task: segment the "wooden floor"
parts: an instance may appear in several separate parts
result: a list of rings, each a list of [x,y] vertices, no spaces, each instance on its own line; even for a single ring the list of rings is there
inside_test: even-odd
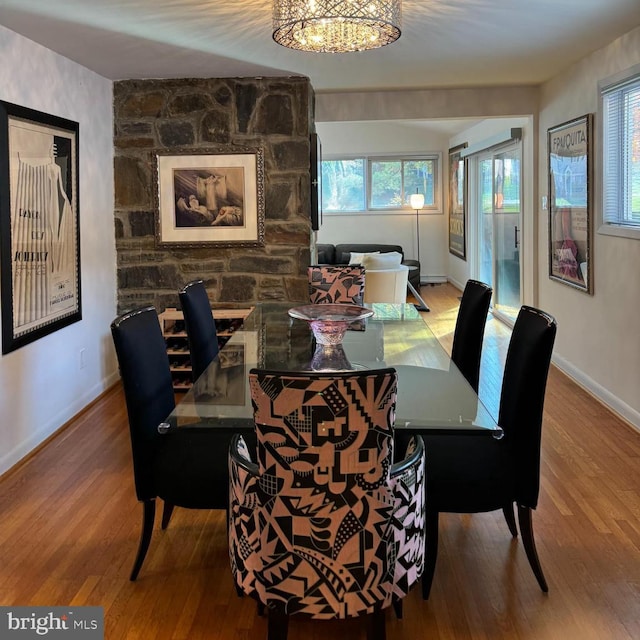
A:
[[[540,591],[518,540],[512,540],[500,513],[442,517],[438,563],[430,601],[423,602],[416,588],[405,601],[405,617],[400,621],[387,611],[387,637],[398,640],[511,638],[579,640],[640,639],[640,434],[623,423],[553,367],[546,396],[540,504],[534,519],[538,550],[550,589],[548,596]],[[176,510],[168,531],[156,529],[147,558],[136,584],[127,580],[137,546],[142,511],[134,495],[126,415],[121,391],[116,387],[26,463],[0,480],[0,605],[103,605],[107,639],[266,639],[266,620],[257,616],[252,600],[236,597],[229,571],[223,512]],[[510,332],[490,317],[487,327],[481,378],[481,398],[494,414],[497,406],[504,353]],[[446,284],[421,289],[433,312],[423,315],[446,346],[450,347],[460,292]],[[289,640],[351,640],[364,637],[362,621],[318,622],[292,619]]]

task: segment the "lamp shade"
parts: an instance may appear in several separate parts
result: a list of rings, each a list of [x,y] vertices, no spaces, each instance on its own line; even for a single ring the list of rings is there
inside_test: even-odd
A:
[[[410,199],[410,204],[411,208],[416,210],[421,209],[424,205],[425,200],[424,195],[419,193],[414,193],[416,194],[411,194]]]

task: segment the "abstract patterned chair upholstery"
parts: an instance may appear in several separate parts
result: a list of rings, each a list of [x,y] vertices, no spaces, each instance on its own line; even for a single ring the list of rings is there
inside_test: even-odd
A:
[[[365,282],[365,268],[360,265],[347,265],[343,266],[310,266],[308,270],[309,296],[311,304],[327,303],[332,304],[353,304],[362,305]]]
[[[422,573],[424,556],[424,446],[419,436],[412,443],[404,460],[392,465],[397,374],[393,368],[375,371],[340,373],[288,373],[253,370],[249,374],[257,436],[257,464],[251,462],[242,437],[235,435],[229,453],[230,479],[229,538],[231,568],[238,588],[268,607],[269,640],[286,638],[288,615],[299,614],[318,619],[346,618],[369,613],[369,638],[384,638],[384,609],[406,595]]]

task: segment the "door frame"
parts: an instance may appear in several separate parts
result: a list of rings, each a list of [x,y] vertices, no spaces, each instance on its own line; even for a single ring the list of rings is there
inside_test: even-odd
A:
[[[539,277],[538,236],[542,229],[546,231],[547,211],[538,205],[540,200],[538,196],[537,143],[537,120],[532,116],[505,120],[500,119],[500,124],[495,124],[494,129],[502,128],[506,125],[522,128],[521,149],[521,195],[522,201],[520,221],[520,265],[521,303],[538,307],[538,283]],[[477,201],[472,196],[477,190],[477,154],[468,157],[467,225],[469,231],[467,248],[468,254],[468,277],[478,278],[478,241],[477,226],[478,210]],[[487,138],[487,133],[485,129],[478,137]],[[470,144],[476,142],[471,138]]]

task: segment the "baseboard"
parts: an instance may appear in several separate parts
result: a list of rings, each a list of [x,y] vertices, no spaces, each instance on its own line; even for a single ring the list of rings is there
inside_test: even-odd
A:
[[[63,429],[79,414],[99,396],[111,387],[119,378],[119,372],[116,371],[75,399],[73,403],[52,417],[36,431],[30,434],[28,438],[0,458],[0,476],[9,471],[23,459],[36,450],[47,440]]]
[[[555,366],[568,376],[587,392],[612,411],[636,430],[640,432],[640,412],[631,407],[598,383],[587,376],[568,361],[559,355],[554,355],[551,360]]]
[[[420,282],[421,286],[425,285],[436,284],[442,284],[447,282],[447,276],[421,276]]]
[[[461,283],[456,280],[452,278],[448,278],[448,282],[461,291],[463,291],[466,285],[466,283]]]

